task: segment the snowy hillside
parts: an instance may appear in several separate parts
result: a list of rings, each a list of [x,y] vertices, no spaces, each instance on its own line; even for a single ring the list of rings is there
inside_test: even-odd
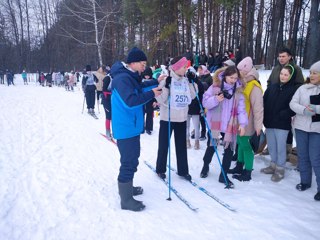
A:
[[[78,87],[73,93],[57,87],[50,88],[38,86],[34,82],[24,86],[21,79],[18,75],[15,80],[16,86],[0,86],[0,240],[7,240],[58,240],[143,239],[181,239],[185,240],[200,239],[319,239],[320,231],[320,204],[312,199],[317,190],[315,180],[311,188],[304,192],[297,191],[294,186],[300,182],[299,173],[293,170],[286,170],[285,179],[278,183],[271,182],[269,175],[260,174],[260,169],[269,163],[261,159],[255,159],[252,181],[243,183],[234,180],[235,189],[227,190],[218,180],[220,169],[215,155],[208,176],[205,180],[199,177],[206,143],[200,141],[200,150],[188,149],[188,157],[190,173],[194,181],[215,196],[237,210],[234,212],[230,211],[172,172],[172,185],[189,203],[198,208],[197,212],[193,212],[171,192],[172,201],[167,201],[168,189],[161,181],[143,162],[147,161],[155,166],[158,141],[159,117],[154,118],[155,126],[153,135],[141,134],[141,148],[140,164],[134,180],[135,185],[144,187],[144,194],[136,198],[143,201],[147,208],[143,212],[137,213],[120,209],[117,181],[119,165],[119,154],[116,146],[106,140],[99,134],[105,131],[104,112],[101,104],[97,121],[86,113],[82,113],[83,94]],[[264,87],[269,71],[261,71],[259,76]],[[172,141],[172,166],[176,167],[174,141]]]

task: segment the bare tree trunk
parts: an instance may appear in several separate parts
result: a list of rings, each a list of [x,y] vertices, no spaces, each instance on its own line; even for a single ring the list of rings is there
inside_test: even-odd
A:
[[[272,14],[271,27],[270,40],[270,44],[268,48],[267,62],[266,63],[267,68],[271,67],[269,66],[274,66],[277,53],[279,47],[280,46],[278,45],[283,43],[279,43],[279,39],[281,39],[282,34],[283,33],[278,30],[281,28],[280,23],[282,22],[283,25],[283,19],[281,19],[283,9],[280,8],[285,6],[285,0],[281,1],[275,0],[273,0],[272,5]],[[282,28],[283,30],[283,26],[282,24]],[[280,32],[280,37],[279,35]]]
[[[278,37],[276,46],[276,50],[274,58],[274,60],[275,62],[278,56],[278,52],[280,51],[280,49],[284,47],[284,25],[285,9],[286,1],[284,0],[282,1],[280,1],[279,10],[280,14],[279,21],[280,21],[278,31]]]
[[[305,31],[306,19],[306,9],[308,5],[307,3],[303,8],[302,13],[303,14],[302,21],[302,28],[300,33],[299,48],[299,54],[300,58],[299,61],[299,65],[302,66],[303,54],[306,51],[302,51],[304,50],[303,47],[306,40],[304,35]]]
[[[27,45],[27,49],[26,64],[26,68],[29,69],[29,65],[32,65],[31,54],[30,55],[31,45],[30,28],[30,22],[29,13],[29,9],[28,0],[25,0],[25,9],[27,25],[27,39],[28,37]]]
[[[320,48],[319,44],[320,32],[320,21],[319,23],[320,16],[320,12],[319,8],[320,2],[319,0],[311,0],[311,7],[309,23],[307,36],[306,47],[306,53],[304,56],[304,61],[303,65],[306,67],[310,67],[310,65],[320,59]]]
[[[23,11],[22,7],[21,0],[16,0],[17,6],[18,6],[20,22],[20,43],[19,60],[19,66],[20,70],[26,67],[25,51],[24,42],[24,36],[23,17]]]
[[[212,53],[212,29],[213,27],[211,23],[212,21],[212,5],[213,5],[212,1],[208,0],[206,0],[206,31],[207,29],[206,33],[207,39],[208,53]]]
[[[261,0],[260,3],[258,15],[257,20],[257,32],[256,37],[255,52],[255,56],[256,64],[261,64],[262,58],[263,57],[262,44],[263,25],[264,9],[264,0]]]
[[[200,19],[201,13],[200,15],[201,10],[200,5],[201,4],[199,0],[198,2],[197,9],[197,14],[196,29],[196,47],[195,51],[198,53],[200,52],[200,48],[199,44],[200,45],[199,41],[200,31]]]
[[[219,23],[221,18],[220,17],[220,7],[215,1],[213,4],[213,23],[212,21],[213,29],[213,39],[212,37],[213,45],[213,52],[220,51],[222,51],[219,48],[219,34],[220,28],[218,23]]]
[[[221,51],[225,50],[225,41],[224,43],[225,37],[225,7],[222,7],[222,11],[221,15],[222,14],[221,18],[222,18],[221,24],[221,28],[220,32],[217,32],[221,34],[220,39],[220,50],[221,48],[220,52]]]
[[[241,49],[243,56],[247,56],[247,37],[247,4],[247,0],[243,0],[242,5],[242,9],[241,26],[240,39]]]
[[[248,0],[248,4],[247,9],[248,7],[248,12],[247,25],[246,23],[247,29],[246,33],[247,51],[247,56],[252,56],[250,57],[254,58],[253,53],[253,33],[252,29],[254,29],[254,19],[255,7],[256,1],[254,0]]]
[[[205,48],[205,31],[204,26],[205,26],[204,22],[205,18],[204,15],[205,11],[204,4],[205,0],[199,0],[200,4],[199,6],[200,8],[200,30],[201,46],[201,50],[204,50]]]

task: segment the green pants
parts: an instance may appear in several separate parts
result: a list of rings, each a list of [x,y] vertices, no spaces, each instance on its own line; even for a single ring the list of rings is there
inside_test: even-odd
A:
[[[244,165],[246,170],[251,170],[253,169],[253,165],[254,155],[250,142],[249,143],[250,136],[239,136],[238,134],[237,138],[238,150],[238,161],[245,164]]]

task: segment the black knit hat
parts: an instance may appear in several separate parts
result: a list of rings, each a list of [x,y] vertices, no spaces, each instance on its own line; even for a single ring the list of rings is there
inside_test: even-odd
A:
[[[130,63],[143,61],[147,61],[147,58],[144,52],[138,48],[137,47],[133,47],[130,51],[127,58],[127,63]]]
[[[86,65],[86,71],[91,71],[91,65]]]

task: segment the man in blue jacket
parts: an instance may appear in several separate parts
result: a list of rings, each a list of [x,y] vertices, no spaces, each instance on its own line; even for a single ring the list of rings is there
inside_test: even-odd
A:
[[[121,165],[118,177],[118,183],[119,193],[121,200],[121,208],[133,211],[142,211],[146,206],[140,201],[136,200],[132,197],[143,193],[142,187],[133,187],[133,179],[139,163],[138,159],[140,155],[140,135],[143,131],[144,127],[144,115],[143,108],[146,103],[161,94],[161,90],[157,87],[159,81],[155,80],[142,83],[141,73],[145,70],[147,58],[144,52],[135,47],[130,50],[127,59],[127,63],[117,61],[111,68],[111,75],[113,76],[111,101],[112,109],[112,126],[114,139],[117,139],[117,144],[120,154],[120,161]]]

